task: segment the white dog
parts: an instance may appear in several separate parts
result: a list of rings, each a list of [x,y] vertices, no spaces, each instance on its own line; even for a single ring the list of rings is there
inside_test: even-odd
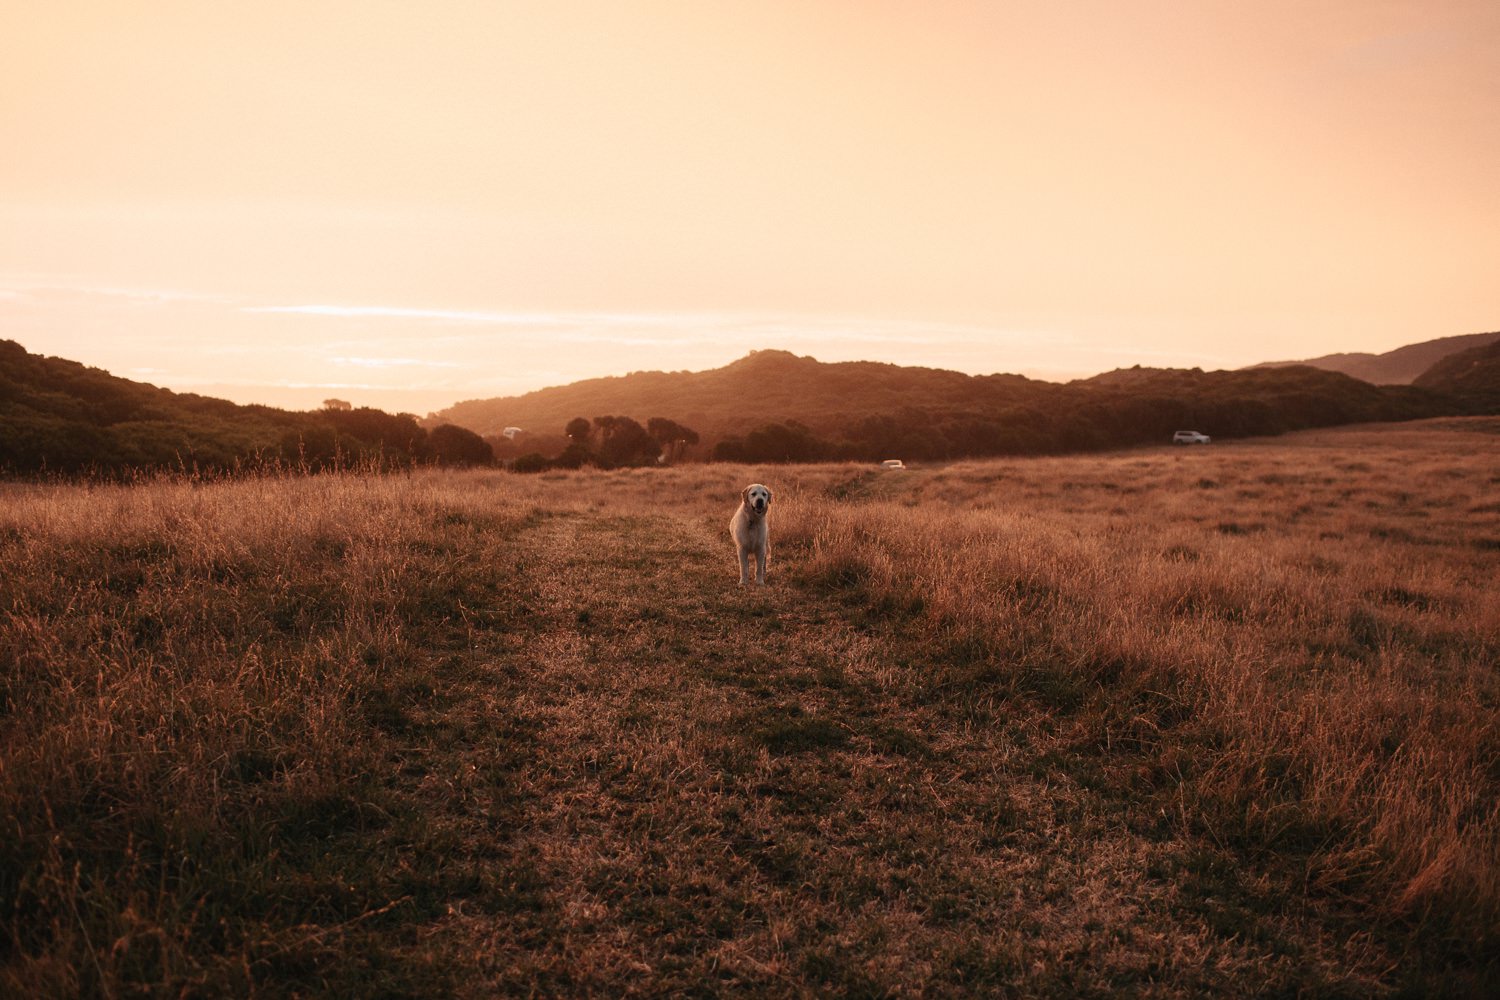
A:
[[[757,564],[756,583],[765,585],[769,546],[769,535],[766,515],[772,498],[772,491],[766,486],[756,483],[745,488],[742,493],[742,502],[731,521],[730,530],[737,549],[740,567],[739,585],[743,586],[750,581],[749,570],[749,561],[753,552]]]

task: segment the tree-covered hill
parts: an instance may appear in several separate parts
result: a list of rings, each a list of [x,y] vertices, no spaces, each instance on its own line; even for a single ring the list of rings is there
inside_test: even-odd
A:
[[[222,469],[280,461],[315,468],[341,463],[375,460],[388,464],[430,461],[462,463],[487,460],[488,446],[473,433],[460,428],[426,430],[410,414],[394,415],[367,408],[295,412],[177,392],[126,379],[68,360],[31,354],[13,340],[0,340],[0,472],[16,473],[93,471],[107,473],[138,468]]]
[[[700,372],[640,372],[620,377],[589,380],[509,398],[464,402],[435,416],[489,435],[508,425],[555,435],[571,419],[598,415],[672,413],[704,435],[704,452],[727,460],[792,461],[837,458],[929,459],[1087,450],[1168,440],[1175,429],[1193,428],[1220,437],[1272,434],[1307,427],[1457,413],[1457,403],[1444,393],[1412,387],[1378,387],[1338,373],[1306,367],[1222,371],[1131,369],[1061,385],[1010,375],[971,376],[958,372],[863,362],[826,364],[780,351],[757,351],[723,368]]]
[[[1439,368],[1420,386],[1376,386],[1342,374],[1307,366],[1220,371],[1133,368],[1061,385],[1010,375],[972,376],[957,372],[868,362],[826,363],[776,350],[758,351],[722,368],[701,372],[640,372],[621,377],[590,380],[510,398],[462,403],[420,424],[414,416],[338,404],[313,412],[294,412],[180,393],[125,379],[71,361],[34,355],[12,341],[0,341],[0,471],[17,473],[94,471],[108,473],[137,468],[225,469],[273,462],[311,468],[373,461],[386,466],[419,462],[488,463],[494,452],[481,437],[511,426],[525,428],[530,442],[554,441],[562,452],[570,422],[663,420],[694,430],[694,456],[753,462],[837,459],[936,459],[1094,450],[1169,440],[1176,429],[1196,429],[1218,438],[1273,434],[1309,427],[1497,411],[1500,395],[1481,388],[1491,356],[1480,351],[1463,370]]]
[[[639,371],[623,376],[591,379],[511,397],[461,402],[434,415],[433,420],[451,422],[490,436],[514,425],[537,433],[559,431],[571,418],[620,413],[642,416],[665,413],[716,438],[772,421],[795,420],[826,433],[865,416],[893,412],[907,405],[941,401],[958,406],[983,406],[1001,399],[1018,406],[1040,398],[1049,385],[1013,375],[971,376],[954,371],[871,362],[826,363],[778,350],[759,350],[722,368],[698,372]]]

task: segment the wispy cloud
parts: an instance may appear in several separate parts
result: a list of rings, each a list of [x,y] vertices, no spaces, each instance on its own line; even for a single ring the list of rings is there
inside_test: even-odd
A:
[[[462,310],[376,305],[293,304],[242,307],[244,313],[290,315],[341,319],[368,319],[502,327],[520,331],[546,331],[552,339],[590,341],[603,339],[640,346],[676,345],[697,335],[716,341],[726,332],[736,332],[768,340],[789,337],[856,343],[928,344],[935,339],[1015,343],[1034,342],[1041,335],[1055,343],[1068,342],[1072,337],[978,324],[904,320],[755,313],[616,311],[568,312]],[[640,337],[641,331],[650,331],[658,336]]]
[[[386,368],[412,367],[431,368],[463,368],[462,364],[458,362],[437,361],[412,358],[351,357],[334,356],[327,360],[336,365],[375,369]]]
[[[951,369],[977,374],[1004,371],[1062,380],[1135,363],[1210,367],[1251,361],[1154,348],[1150,330],[1111,329],[1100,334],[1047,328],[1044,322],[1000,324],[764,311],[567,310],[434,307],[331,301],[278,302],[13,272],[0,274],[0,320],[26,333],[28,349],[57,353],[172,388],[221,394],[240,401],[315,404],[318,391],[353,393],[361,402],[408,410],[435,410],[459,399],[518,394],[551,385],[639,370],[700,370],[719,367],[755,349],[782,349],[831,361],[871,360]]]
[[[527,325],[551,320],[546,314],[509,313],[380,306],[358,306],[315,304],[302,305],[246,306],[241,311],[253,314],[284,314],[342,318],[374,318],[412,320],[422,320],[493,325]]]

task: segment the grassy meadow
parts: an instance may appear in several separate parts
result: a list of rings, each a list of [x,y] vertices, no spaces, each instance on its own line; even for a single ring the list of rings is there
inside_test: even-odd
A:
[[[1326,430],[1198,448],[970,462],[884,474],[864,466],[706,466],[520,476],[486,470],[148,481],[0,487],[0,995],[1350,996],[1491,995],[1500,973],[1500,420],[1481,418]],[[773,486],[771,585],[740,589],[726,524],[747,482]]]

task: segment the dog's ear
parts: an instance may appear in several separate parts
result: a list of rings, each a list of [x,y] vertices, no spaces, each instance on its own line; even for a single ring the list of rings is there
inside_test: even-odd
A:
[[[750,486],[746,486],[742,491],[742,502],[749,503]]]
[[[767,503],[769,504],[774,497],[774,492],[769,487],[765,487],[767,496]]]

